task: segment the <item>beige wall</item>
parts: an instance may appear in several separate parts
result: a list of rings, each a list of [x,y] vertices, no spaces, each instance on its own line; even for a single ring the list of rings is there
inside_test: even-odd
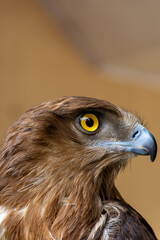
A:
[[[107,100],[131,110],[139,113],[145,120],[160,144],[159,124],[160,122],[160,113],[159,109],[160,95],[160,89],[149,89],[144,85],[138,86],[117,82],[112,79],[102,75],[86,63],[80,55],[63,35],[56,24],[51,22],[49,18],[37,4],[32,0],[5,0],[0,2],[0,109],[1,113],[0,136],[3,137],[4,133],[11,124],[26,110],[32,106],[45,100],[64,95],[83,95],[106,99]],[[125,199],[145,217],[153,227],[160,239],[160,158],[158,154],[156,163],[151,163],[147,157],[139,157],[133,160],[124,173],[120,174],[117,181],[117,185]]]

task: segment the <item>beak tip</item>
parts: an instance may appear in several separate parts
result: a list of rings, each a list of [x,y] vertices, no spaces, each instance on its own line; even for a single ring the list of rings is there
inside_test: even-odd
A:
[[[151,162],[154,162],[156,158],[157,152],[157,144],[155,139],[153,136],[154,143],[154,147],[153,145],[152,151],[150,155]]]
[[[151,162],[154,162],[156,157],[157,156],[153,156],[153,154],[150,158]]]

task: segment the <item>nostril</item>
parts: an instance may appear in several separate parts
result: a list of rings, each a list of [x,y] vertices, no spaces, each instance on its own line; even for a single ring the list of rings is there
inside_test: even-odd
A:
[[[136,138],[140,133],[140,132],[141,131],[137,130],[133,133],[132,138]]]

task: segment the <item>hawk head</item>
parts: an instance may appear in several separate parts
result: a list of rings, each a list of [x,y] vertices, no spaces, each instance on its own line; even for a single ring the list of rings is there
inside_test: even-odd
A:
[[[92,98],[82,97],[64,97],[43,103],[27,111],[9,130],[2,146],[0,166],[0,204],[10,211],[13,217],[13,209],[24,213],[23,217],[31,218],[28,229],[33,229],[33,221],[41,223],[52,231],[60,238],[60,232],[67,236],[74,232],[72,222],[74,218],[74,228],[83,229],[80,236],[84,236],[86,230],[85,223],[90,222],[87,227],[91,229],[94,223],[101,214],[103,200],[114,199],[122,199],[114,184],[114,181],[120,169],[124,168],[131,158],[138,155],[150,155],[152,162],[155,159],[157,150],[156,142],[152,134],[144,127],[139,119],[135,115],[116,106],[106,101]]]

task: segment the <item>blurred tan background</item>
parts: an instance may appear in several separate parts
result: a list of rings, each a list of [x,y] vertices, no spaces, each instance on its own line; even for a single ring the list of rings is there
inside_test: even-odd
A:
[[[115,22],[111,21],[110,29],[115,30],[107,34],[113,34],[115,38],[115,48],[112,40],[107,41],[107,36],[103,44],[98,44],[101,38],[97,39],[97,34],[100,38],[100,33],[105,31],[105,23],[98,35],[95,31],[95,39],[93,39],[94,27],[90,18],[88,29],[83,30],[84,22],[81,26],[75,24],[72,20],[79,16],[78,22],[82,23],[86,19],[86,15],[78,16],[78,5],[74,4],[73,14],[65,15],[65,11],[66,7],[64,1],[60,1],[63,11],[56,15],[60,8],[55,8],[54,11],[47,11],[47,6],[43,3],[41,4],[33,0],[0,0],[0,110],[1,114],[0,137],[2,139],[6,130],[23,112],[34,105],[55,97],[66,95],[82,95],[105,99],[113,103],[126,108],[141,115],[148,124],[149,128],[160,145],[160,133],[159,129],[160,121],[160,112],[159,108],[160,104],[160,56],[155,48],[155,44],[159,50],[158,44],[159,35],[154,35],[155,41],[143,42],[141,37],[140,48],[136,39],[132,42],[131,46],[127,46],[121,37],[120,42],[117,40],[117,36],[121,36],[121,30],[116,37]],[[132,162],[123,173],[119,174],[117,181],[117,185],[124,198],[138,211],[145,217],[152,226],[160,239],[160,157],[158,153],[156,161],[152,164],[148,157],[138,157],[132,160]],[[91,50],[89,37],[98,42],[93,42]],[[146,39],[148,34],[139,30]],[[83,45],[86,42],[84,36],[88,41],[88,45]],[[97,7],[94,0],[94,12]],[[111,16],[116,18],[116,12]],[[69,25],[73,23],[73,27],[70,29]],[[82,32],[82,41],[79,40]],[[67,24],[67,16],[70,17]],[[76,28],[77,34],[73,34]],[[154,50],[150,49],[154,44]],[[127,37],[127,30],[124,36]],[[128,41],[130,43],[132,35]],[[71,4],[72,0],[67,2]],[[89,34],[92,29],[92,35]],[[122,2],[124,7],[125,1]],[[51,5],[48,5],[50,10]],[[143,49],[144,44],[146,48]]]

